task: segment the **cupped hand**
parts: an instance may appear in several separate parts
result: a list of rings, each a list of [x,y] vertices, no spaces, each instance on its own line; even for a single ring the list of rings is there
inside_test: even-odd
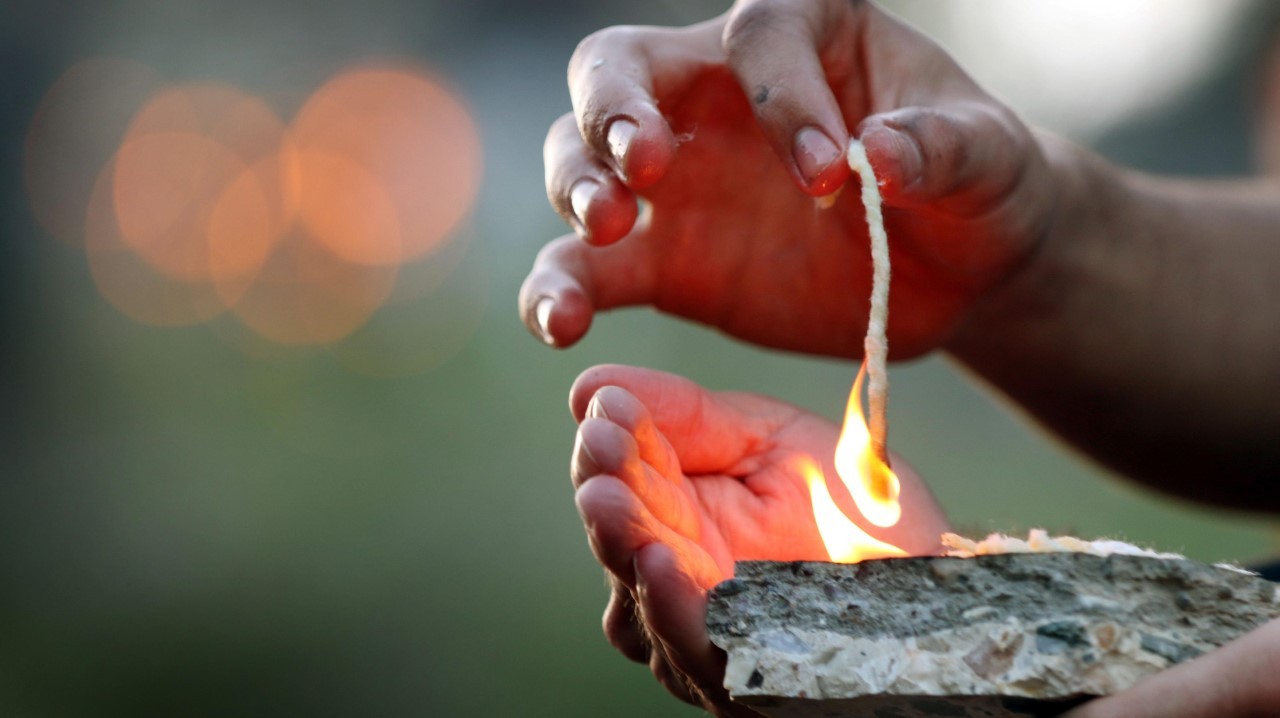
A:
[[[687,379],[660,372],[621,366],[601,366],[582,373],[571,391],[571,410],[580,423],[571,469],[578,504],[593,552],[612,578],[613,594],[603,620],[609,641],[630,659],[648,663],[654,674],[674,695],[719,714],[750,713],[729,702],[723,687],[723,654],[710,643],[705,627],[706,591],[732,574],[735,560],[828,560],[816,527],[803,473],[806,464],[821,466],[837,504],[869,534],[914,554],[935,554],[947,522],[923,483],[901,460],[894,463],[902,485],[903,519],[891,529],[879,529],[862,520],[830,465],[839,428],[827,420],[778,401],[756,395],[708,392]]]
[[[1280,714],[1280,620],[1279,618],[1214,651],[1149,677],[1128,690],[1111,697],[1095,700],[1064,715],[1070,718],[1269,718]]]
[[[570,63],[569,80],[574,110],[552,125],[545,147],[547,192],[553,205],[577,231],[546,246],[520,293],[521,313],[530,330],[554,346],[570,346],[585,334],[596,311],[643,304],[714,326],[742,339],[773,347],[840,356],[859,356],[867,317],[870,265],[865,219],[856,186],[839,194],[830,209],[821,209],[814,198],[840,189],[852,174],[843,156],[852,130],[860,137],[881,180],[894,274],[888,339],[895,359],[938,348],[958,328],[975,302],[1019,267],[1049,225],[1055,202],[1054,181],[1037,142],[1020,120],[976,85],[938,46],[869,3],[846,0],[760,0],[738,3],[721,18],[685,28],[621,27],[604,30],[583,41]]]

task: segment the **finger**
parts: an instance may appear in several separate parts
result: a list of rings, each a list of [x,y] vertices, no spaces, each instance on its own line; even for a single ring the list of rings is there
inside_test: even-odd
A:
[[[721,572],[704,550],[658,521],[631,490],[618,478],[601,474],[587,481],[575,493],[575,501],[587,532],[589,543],[598,561],[628,588],[635,588],[633,561],[635,552],[653,543],[664,543],[687,559],[688,569],[697,576],[708,577],[719,576]]]
[[[857,129],[880,183],[885,202],[891,206],[914,207],[925,205],[962,215],[984,212],[1007,197],[1019,183],[1029,151],[1030,139],[1001,108],[973,102],[944,107],[907,107],[867,117]]]
[[[686,569],[679,556],[664,545],[653,544],[638,551],[635,558],[636,600],[645,624],[660,645],[664,656],[678,673],[688,676],[707,702],[717,705],[728,705],[728,697],[723,687],[725,655],[711,643],[705,626],[707,591],[725,575],[710,577],[712,582],[700,581]]]
[[[580,426],[571,468],[571,475],[575,486],[580,487],[596,476],[605,475],[619,479],[630,489],[654,518],[669,528],[686,537],[695,538],[698,533],[699,523],[697,514],[688,497],[676,484],[659,474],[640,458],[639,451],[633,436],[617,425],[606,419],[589,417]]]
[[[749,0],[736,5],[724,29],[723,42],[729,64],[750,101],[760,127],[801,188],[814,196],[828,195],[842,185],[851,173],[843,157],[849,135],[840,108],[831,90],[819,53],[830,33],[837,32],[853,20],[847,3],[806,0]]]
[[[583,143],[572,114],[566,114],[553,124],[544,145],[545,182],[549,200],[558,213],[575,229],[582,238],[592,244],[604,245],[616,242],[630,232],[635,222],[638,210],[635,197],[617,178],[613,171],[589,151]]]
[[[634,235],[608,247],[591,247],[584,244],[575,236],[568,235],[551,242],[539,254],[529,275],[522,285],[518,300],[521,317],[532,334],[551,346],[566,347],[575,344],[588,330],[595,312],[616,307],[649,303],[655,292],[655,264],[649,243]]]
[[[651,672],[658,681],[671,695],[684,702],[702,708],[703,704],[692,692],[686,679],[674,668],[660,649],[654,649],[648,661]]]
[[[673,481],[679,482],[683,478],[677,457],[667,438],[657,429],[647,408],[631,393],[619,387],[605,386],[597,391],[588,406],[586,413],[588,417],[606,418],[631,434],[636,444],[641,459],[660,474]]]
[[[1064,715],[1064,718],[1163,718],[1170,715],[1179,718],[1216,718],[1220,716],[1252,716],[1273,715],[1280,704],[1280,683],[1275,680],[1280,663],[1280,620],[1275,620],[1219,649],[1151,676],[1133,687],[1114,696],[1093,701]]]
[[[630,590],[611,575],[607,575],[611,588],[611,597],[603,615],[603,631],[609,642],[627,658],[636,662],[645,663],[649,661],[650,648],[640,624],[636,606]]]
[[[764,430],[757,418],[738,410],[688,379],[664,372],[618,365],[602,365],[587,370],[578,377],[570,391],[570,406],[574,416],[580,420],[585,416],[590,399],[604,386],[617,386],[629,392],[647,407],[658,431],[667,437],[685,474],[701,474],[722,471],[736,463],[759,442]]]
[[[649,51],[656,37],[664,37],[669,45],[676,37],[672,31],[641,27],[613,27],[594,33],[579,44],[569,64],[569,88],[579,131],[586,144],[596,155],[609,163],[624,183],[636,190],[650,186],[663,176],[675,154],[677,142],[654,97],[654,73],[678,72],[679,68],[669,66],[654,67],[655,58]]]

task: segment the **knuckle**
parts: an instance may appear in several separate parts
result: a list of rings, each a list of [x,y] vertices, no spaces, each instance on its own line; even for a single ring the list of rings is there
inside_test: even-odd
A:
[[[613,109],[595,98],[585,101],[579,112],[578,124],[583,137],[589,140],[592,146],[599,148],[606,146],[607,127],[614,114]]]
[[[605,59],[605,55],[627,54],[633,51],[639,38],[643,37],[646,28],[630,25],[610,26],[593,32],[578,43],[571,57],[569,65],[569,73],[571,80],[590,70],[597,60]]]
[[[599,48],[610,46],[609,40],[617,31],[617,27],[609,27],[591,33],[579,42],[571,56],[568,67],[569,75],[571,79],[577,75],[592,62]]]
[[[684,702],[694,705],[698,705],[687,691],[685,682],[679,677],[660,651],[653,651],[649,663],[650,671],[659,684],[674,697]]]
[[[570,210],[569,189],[575,173],[562,164],[546,166],[545,182],[548,199],[555,209],[562,212]]]
[[[543,246],[536,255],[534,263],[535,268],[542,268],[558,264],[560,256],[563,254],[566,245],[577,240],[571,235],[567,235],[554,240]]]
[[[545,177],[548,191],[551,191],[553,181],[565,170],[574,151],[581,145],[575,120],[571,112],[557,119],[549,129],[543,145],[543,157]]]
[[[767,2],[754,2],[741,6],[735,10],[725,26],[722,38],[723,45],[731,57],[750,49],[758,43],[760,38],[777,25],[779,18],[779,13],[773,5]]]
[[[559,148],[561,143],[567,139],[571,139],[577,132],[576,120],[572,112],[562,115],[553,122],[549,129],[544,146],[544,156],[549,156],[552,150]]]

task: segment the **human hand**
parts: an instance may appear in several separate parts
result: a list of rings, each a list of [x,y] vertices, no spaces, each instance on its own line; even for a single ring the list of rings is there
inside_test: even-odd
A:
[[[1094,700],[1066,714],[1062,718],[1269,718],[1280,713],[1280,649],[1280,619],[1272,621],[1217,650],[1149,677],[1128,690],[1111,697]]]
[[[894,359],[916,355],[940,346],[964,320],[972,304],[1021,265],[1049,224],[1055,203],[1054,182],[1036,139],[1014,115],[975,84],[938,46],[869,3],[845,0],[742,0],[720,18],[686,28],[614,27],[582,41],[570,64],[569,80],[574,110],[552,125],[545,148],[547,190],[552,203],[582,237],[565,236],[545,247],[520,293],[521,314],[531,331],[559,348],[572,345],[585,334],[596,311],[644,303],[762,345],[813,353],[857,357],[865,331],[871,269],[864,213],[857,191],[842,192],[831,209],[819,210],[813,198],[839,189],[851,176],[844,155],[852,127],[865,145],[881,183],[894,272],[889,339]],[[652,211],[639,213],[637,199],[646,200]]]
[[[828,556],[817,531],[802,470],[806,463],[818,463],[827,477],[836,477],[831,463],[839,428],[827,420],[775,400],[750,394],[708,392],[687,379],[660,372],[621,366],[602,366],[585,371],[574,384],[569,402],[579,425],[571,472],[578,504],[593,552],[609,574],[614,591],[604,615],[604,630],[611,643],[630,659],[648,663],[655,676],[673,695],[720,715],[755,715],[729,701],[723,687],[724,655],[710,643],[705,627],[706,591],[732,574],[735,560],[828,560]],[[949,527],[923,482],[902,461],[896,461],[904,519],[892,529],[879,529],[860,519],[859,525],[871,535],[914,554],[938,553],[940,535]],[[839,481],[829,480],[834,499],[849,516],[860,517]]]

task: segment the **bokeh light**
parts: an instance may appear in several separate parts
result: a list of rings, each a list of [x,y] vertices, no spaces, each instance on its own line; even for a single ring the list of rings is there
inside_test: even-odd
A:
[[[286,345],[326,344],[343,338],[362,325],[382,304],[393,289],[400,268],[397,264],[377,266],[349,262],[334,254],[318,243],[303,229],[295,225],[283,238],[257,278],[232,309],[243,323],[262,337]]]
[[[414,276],[446,276],[460,260],[456,252],[440,252],[450,242],[475,201],[481,174],[480,138],[470,113],[445,85],[427,73],[402,66],[365,66],[338,73],[304,101],[294,122],[288,123],[262,99],[226,83],[164,84],[157,73],[131,61],[101,59],[78,64],[53,86],[33,121],[27,143],[27,179],[33,210],[50,233],[86,249],[95,284],[106,300],[133,320],[160,327],[204,323],[227,311],[260,337],[288,346],[332,344],[358,330],[390,297],[407,262],[424,266]],[[123,82],[131,108],[111,95],[112,123],[95,129],[104,86]],[[414,301],[432,301],[419,285]],[[438,253],[441,267],[429,267]]]
[[[166,132],[129,139],[116,156],[113,191],[116,209],[116,219],[121,235],[131,248],[158,270],[177,279],[209,282],[213,279],[208,227],[210,216],[227,187],[247,169],[230,150],[205,136],[191,133]]]
[[[435,251],[467,214],[479,186],[481,153],[478,134],[467,110],[443,84],[426,75],[404,68],[369,67],[340,74],[317,90],[298,113],[293,132],[303,157],[314,151],[342,157],[365,169],[379,183],[395,210],[399,222],[401,241],[398,254],[393,256],[380,250],[334,247],[339,253],[372,262],[406,261],[423,257]],[[323,197],[334,188],[333,179],[356,177],[353,173],[334,175],[322,171],[315,176],[322,185],[313,190]],[[307,196],[310,176],[304,175],[303,196]],[[335,235],[325,232],[331,247]]]
[[[135,115],[116,158],[115,197],[120,233],[141,256],[162,272],[183,280],[227,283],[256,271],[294,211],[285,194],[281,171],[267,171],[278,166],[287,141],[284,123],[261,100],[221,84],[171,88],[156,95]],[[215,209],[220,209],[219,261],[213,262],[210,223]],[[236,237],[227,236],[226,228],[236,228]],[[245,174],[254,167],[257,182]],[[230,211],[241,214],[233,219],[227,216]]]
[[[25,186],[34,216],[49,235],[71,246],[82,247],[85,240],[85,218],[91,195],[102,168],[114,154],[127,127],[141,104],[165,82],[159,72],[139,62],[113,57],[97,57],[78,62],[65,71],[47,91],[32,117],[26,137],[23,167]]]
[[[115,163],[111,162],[103,169],[91,193],[86,214],[83,243],[92,278],[100,293],[111,305],[128,317],[143,324],[167,327],[194,325],[205,322],[223,313],[227,306],[213,286],[207,283],[185,281],[159,271],[134,250],[119,232],[113,187]]]
[[[300,219],[312,238],[335,255],[348,262],[367,265],[395,265],[401,262],[401,228],[397,209],[381,182],[363,166],[345,155],[304,147],[297,154],[297,175],[300,179],[299,202]]]
[[[1251,0],[1129,0],[1121,2],[1066,0],[1001,0],[948,4],[912,0],[909,4],[923,25],[948,30],[944,45],[978,81],[1038,124],[1079,137],[1094,137],[1124,121],[1158,108],[1214,69],[1216,60],[1238,36]]]
[[[492,260],[482,243],[473,244],[471,234],[465,230],[437,251],[431,261],[411,263],[402,268],[394,291],[374,317],[349,336],[329,348],[330,353],[344,366],[360,375],[382,378],[410,376],[425,373],[448,362],[466,347],[479,329],[486,312],[492,288]]]

